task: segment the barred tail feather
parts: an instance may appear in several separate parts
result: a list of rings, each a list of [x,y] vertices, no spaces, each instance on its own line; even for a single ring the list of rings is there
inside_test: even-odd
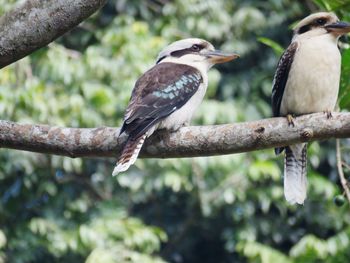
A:
[[[307,144],[306,143],[302,144],[298,144],[285,147],[285,157],[284,180],[284,194],[287,201],[291,204],[303,204],[307,194],[307,180],[306,176],[307,160]]]
[[[146,133],[142,135],[135,139],[128,139],[117,162],[112,174],[114,176],[115,176],[119,173],[127,170],[136,160],[143,145],[148,133]]]

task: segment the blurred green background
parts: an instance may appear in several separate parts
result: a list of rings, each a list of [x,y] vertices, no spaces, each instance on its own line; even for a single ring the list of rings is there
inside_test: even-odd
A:
[[[243,154],[201,158],[167,159],[141,159],[127,172],[113,179],[111,175],[115,159],[76,159],[4,149],[0,149],[0,262],[136,262],[210,263],[215,262],[348,262],[350,257],[350,207],[344,202],[336,168],[334,140],[310,144],[308,169],[309,195],[304,206],[289,206],[284,199],[282,186],[283,158],[274,156],[272,149]],[[275,0],[258,1],[190,0],[116,0],[108,2],[104,8],[73,30],[48,46],[0,71],[0,119],[22,122],[78,127],[120,126],[135,80],[146,70],[152,66],[159,51],[170,42],[186,37],[200,37],[209,40],[218,48],[239,53],[242,58],[210,70],[208,94],[192,122],[196,125],[207,125],[255,120],[271,116],[270,99],[272,78],[281,50],[289,45],[294,22],[313,12],[321,10],[334,10],[344,21],[350,21],[350,4],[348,0],[307,1]],[[350,51],[347,38],[342,38],[343,66],[340,107],[345,110],[350,108],[349,87]],[[0,0],[0,15],[12,8],[20,1]],[[350,144],[343,140],[344,159],[350,161],[347,151]]]

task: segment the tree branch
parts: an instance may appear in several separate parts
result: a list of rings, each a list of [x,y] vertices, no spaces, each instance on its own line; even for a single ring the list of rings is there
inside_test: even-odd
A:
[[[48,44],[74,27],[87,18],[104,5],[105,0],[27,0],[24,4],[5,14],[0,19],[0,69],[26,56],[36,50]]]
[[[348,183],[345,177],[342,167],[342,157],[341,152],[340,141],[338,138],[336,141],[336,151],[337,167],[340,180],[342,186],[344,190],[346,198],[348,199],[350,205],[350,190],[347,184],[349,184]]]
[[[295,118],[295,127],[289,127],[285,118],[279,118],[265,119],[251,122],[209,126],[200,126],[184,127],[176,132],[170,133],[159,131],[147,139],[139,157],[153,157],[164,158],[205,156],[229,154],[263,149],[303,142],[333,138],[343,138],[350,137],[350,113],[333,113],[333,118],[328,120],[323,113],[316,113]],[[7,148],[75,157],[116,157],[126,139],[125,134],[118,138],[119,128],[102,127],[98,128],[71,128],[53,127],[45,125],[38,125],[20,124],[8,121],[0,121],[0,147]]]

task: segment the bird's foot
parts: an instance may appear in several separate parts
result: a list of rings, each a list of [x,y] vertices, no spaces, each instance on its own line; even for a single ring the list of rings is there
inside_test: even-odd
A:
[[[181,127],[185,127],[190,126],[190,121],[187,121],[183,123]]]
[[[287,116],[288,125],[294,127],[295,125],[294,120],[294,116],[291,114],[287,114],[286,118]]]
[[[185,127],[189,126],[190,122],[186,122],[178,125],[174,125],[176,126],[170,127],[172,128],[168,130],[172,133],[176,132],[182,128]]]
[[[325,110],[324,113],[325,115],[326,113],[327,119],[331,119],[333,117],[332,112],[331,110]]]

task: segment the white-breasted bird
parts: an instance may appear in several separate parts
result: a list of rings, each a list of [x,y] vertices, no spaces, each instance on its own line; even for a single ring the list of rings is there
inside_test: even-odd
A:
[[[274,78],[272,94],[272,107],[274,116],[287,116],[289,123],[294,125],[292,116],[320,112],[326,112],[329,119],[336,105],[339,87],[341,66],[341,56],[337,44],[340,36],[350,31],[350,24],[340,21],[335,14],[326,12],[321,12],[310,15],[302,20],[296,25],[291,43],[280,58]],[[307,181],[306,177],[307,159],[307,143],[302,143],[274,149],[276,154],[278,154],[285,150],[284,183],[284,194],[287,201],[292,204],[303,204],[307,194]]]
[[[203,99],[208,83],[208,77],[207,72],[214,64],[228,62],[238,57],[238,55],[225,53],[214,49],[213,45],[206,40],[195,38],[190,38],[177,41],[164,48],[159,54],[155,65],[141,76],[137,81],[132,92],[129,104],[126,110],[123,123],[120,134],[125,132],[128,136],[127,141],[122,151],[112,174],[114,176],[123,171],[127,170],[136,160],[143,144],[146,138],[150,136],[156,129],[165,129],[173,131],[189,123],[193,114]]]

